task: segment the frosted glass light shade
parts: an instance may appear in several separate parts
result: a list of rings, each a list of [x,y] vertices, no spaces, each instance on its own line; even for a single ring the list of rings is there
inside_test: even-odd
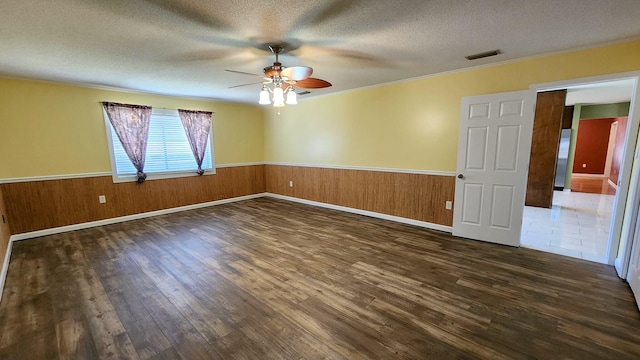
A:
[[[273,106],[277,107],[281,107],[285,105],[284,102],[284,95],[283,90],[282,88],[278,86],[273,89]]]
[[[264,105],[269,105],[271,102],[269,98],[269,91],[265,88],[263,87],[262,91],[260,93],[259,104]]]
[[[287,95],[286,104],[291,105],[297,104],[297,95],[293,89],[291,87],[287,93]]]

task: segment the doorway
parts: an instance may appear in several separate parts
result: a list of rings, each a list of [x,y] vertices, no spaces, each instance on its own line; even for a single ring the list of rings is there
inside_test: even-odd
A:
[[[572,121],[563,120],[571,126],[562,131],[568,131],[568,153],[563,160],[558,157],[558,167],[567,167],[556,171],[556,175],[564,169],[567,173],[563,182],[556,177],[551,207],[524,206],[521,246],[602,263],[612,263],[611,254],[617,252],[617,240],[614,244],[615,216],[623,217],[616,212],[616,197],[621,180],[620,173],[624,156],[629,148],[624,141],[635,136],[627,136],[627,118],[634,93],[635,79],[624,79],[585,84],[563,86],[567,91],[565,107],[573,107]]]

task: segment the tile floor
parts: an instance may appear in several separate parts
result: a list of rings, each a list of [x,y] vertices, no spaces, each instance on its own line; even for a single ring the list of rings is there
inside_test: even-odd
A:
[[[614,195],[597,194],[573,192],[554,191],[552,209],[525,206],[521,240],[521,246],[602,263],[606,263],[605,259],[614,200]]]

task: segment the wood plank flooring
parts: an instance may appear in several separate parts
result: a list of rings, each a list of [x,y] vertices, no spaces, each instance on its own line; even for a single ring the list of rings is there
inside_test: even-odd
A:
[[[268,198],[241,202],[22,241],[14,244],[6,286],[0,309],[0,359],[508,359],[640,359],[640,316],[628,285],[616,277],[613,267],[522,248],[513,248],[456,238],[440,232]]]
[[[572,177],[571,182],[571,191],[576,192],[592,193],[601,194],[616,195],[616,188],[609,183],[607,178],[594,178],[576,177]]]

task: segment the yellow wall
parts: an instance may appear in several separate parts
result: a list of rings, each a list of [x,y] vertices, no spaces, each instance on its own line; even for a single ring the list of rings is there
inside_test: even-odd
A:
[[[459,110],[461,98],[467,96],[528,89],[529,85],[569,79],[640,70],[640,40],[603,47],[570,52],[436,76],[395,84],[359,90],[300,101],[298,105],[285,107],[279,115],[271,109],[265,110],[265,151],[266,161],[279,162],[450,171],[455,171],[458,140]]]
[[[0,179],[6,178],[103,172],[111,172],[105,128],[100,101],[108,101],[146,105],[157,107],[213,111],[214,149],[216,165],[249,162],[259,162],[264,160],[263,112],[258,106],[192,100],[156,95],[129,93],[34,81],[2,78],[0,82],[0,155]]]
[[[0,79],[0,175],[0,179],[7,178],[86,173],[111,171],[100,100],[150,105],[157,107],[209,110],[214,112],[215,154],[217,164],[267,161],[296,163],[455,171],[456,161],[460,101],[463,96],[527,89],[531,84],[636,70],[640,70],[640,40],[597,48],[582,50],[476,69],[300,101],[299,105],[283,108],[279,116],[272,108],[261,109],[255,106],[192,100],[164,96],[121,92],[26,80]]]

